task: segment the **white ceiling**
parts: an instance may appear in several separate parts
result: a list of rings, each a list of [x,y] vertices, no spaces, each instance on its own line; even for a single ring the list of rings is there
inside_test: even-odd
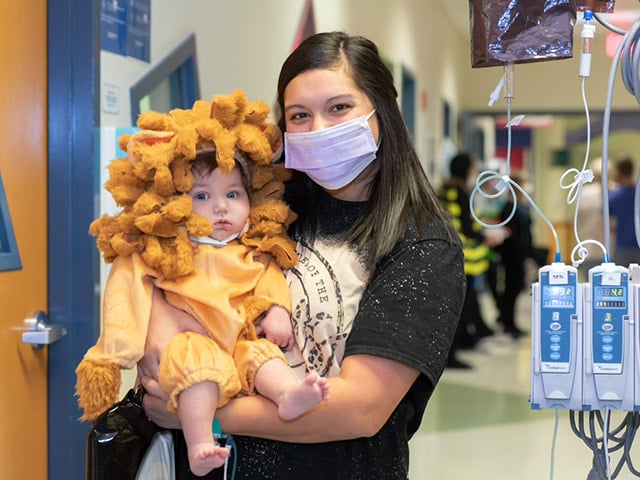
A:
[[[462,33],[469,34],[469,0],[436,0],[442,10],[446,11],[454,21]],[[603,19],[610,23],[617,26],[616,19],[620,19],[624,23],[631,23],[635,19],[640,17],[640,0],[615,0],[614,5],[614,14],[603,14]]]

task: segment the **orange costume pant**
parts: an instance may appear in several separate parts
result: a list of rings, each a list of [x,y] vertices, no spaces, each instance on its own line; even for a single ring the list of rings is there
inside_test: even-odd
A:
[[[253,394],[255,389],[254,381],[257,370],[268,360],[275,358],[285,361],[285,357],[279,347],[265,339],[249,340],[239,340],[231,356],[212,339],[194,332],[183,332],[174,336],[162,354],[159,371],[159,380],[162,387],[170,396],[167,410],[175,411],[177,407],[177,398],[180,392],[195,384],[211,380],[219,386],[219,407],[224,405],[241,391],[248,394]]]

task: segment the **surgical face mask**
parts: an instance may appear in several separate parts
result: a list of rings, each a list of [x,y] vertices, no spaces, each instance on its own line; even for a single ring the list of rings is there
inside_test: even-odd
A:
[[[368,115],[359,117],[322,130],[302,133],[284,133],[285,167],[306,173],[312,180],[325,189],[332,190],[340,189],[352,181],[375,159],[378,148],[368,121],[375,111]]]

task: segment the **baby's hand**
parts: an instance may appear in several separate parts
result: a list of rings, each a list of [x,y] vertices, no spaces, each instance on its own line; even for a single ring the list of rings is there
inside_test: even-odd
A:
[[[294,344],[293,330],[289,314],[282,306],[273,305],[267,312],[256,328],[258,335],[262,335],[268,340],[282,348],[283,350],[288,351],[292,349]]]

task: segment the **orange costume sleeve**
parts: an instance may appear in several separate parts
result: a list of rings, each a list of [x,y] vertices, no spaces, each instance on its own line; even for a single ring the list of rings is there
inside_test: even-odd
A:
[[[148,267],[139,255],[134,254],[130,256],[116,258],[111,268],[104,293],[103,310],[103,325],[102,332],[96,344],[88,350],[76,370],[77,377],[76,390],[79,405],[84,411],[81,420],[94,420],[117,400],[120,387],[120,369],[132,369],[143,356],[150,314],[154,271]]]

